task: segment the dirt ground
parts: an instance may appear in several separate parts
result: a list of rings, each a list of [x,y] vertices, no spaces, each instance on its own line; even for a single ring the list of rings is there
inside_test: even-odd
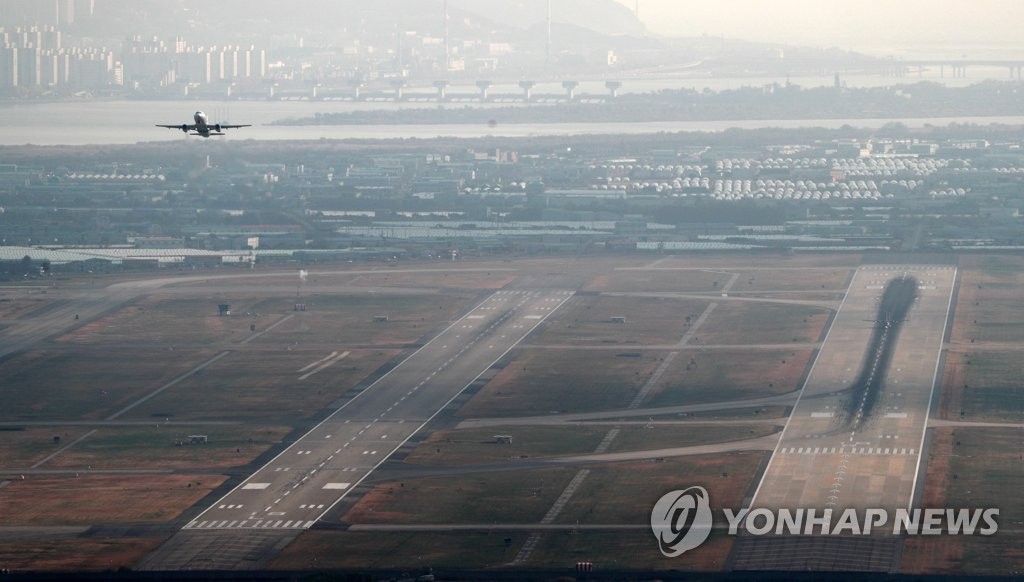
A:
[[[226,479],[222,475],[153,474],[139,474],[109,475],[83,473],[78,475],[58,476],[28,476],[24,479],[12,479],[9,485],[0,490],[0,507],[4,508],[4,525],[78,525],[129,523],[163,523],[175,518],[202,498]]]

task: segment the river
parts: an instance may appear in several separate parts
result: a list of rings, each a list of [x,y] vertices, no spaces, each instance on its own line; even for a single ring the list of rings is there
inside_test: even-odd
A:
[[[911,127],[959,123],[1024,125],[1024,116],[887,119],[828,119],[654,122],[636,123],[503,123],[498,118],[495,124],[408,124],[289,126],[268,125],[281,119],[310,117],[318,113],[336,113],[360,110],[439,106],[435,103],[419,102],[284,101],[202,101],[83,100],[79,101],[0,103],[0,145],[101,145],[203,139],[187,136],[178,130],[153,127],[157,124],[191,123],[194,110],[205,110],[212,122],[253,124],[254,127],[228,131],[228,136],[211,138],[221,140],[282,140],[431,138],[441,136],[467,138],[494,136],[517,137],[561,135],[628,134],[692,131],[720,131],[730,128],[753,129],[769,127],[792,128],[816,127],[835,128],[846,125],[873,129],[895,120]],[[779,81],[747,78],[726,80],[722,83],[753,85]],[[647,88],[674,83],[679,88],[679,81],[645,81]],[[805,86],[823,83],[823,78],[804,79]],[[477,107],[481,104],[455,103],[448,107]]]

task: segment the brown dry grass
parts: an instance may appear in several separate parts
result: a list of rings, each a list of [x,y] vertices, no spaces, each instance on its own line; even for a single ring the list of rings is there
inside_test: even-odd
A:
[[[0,467],[9,469],[21,467],[27,468],[45,458],[88,432],[89,428],[78,426],[71,426],[65,427],[56,426],[52,427],[24,427],[20,430],[0,430]],[[54,444],[53,437],[60,437],[60,442]]]
[[[550,413],[554,411],[582,412],[623,408],[634,398],[664,356],[661,352],[645,351],[641,353],[629,352],[626,346],[621,353],[598,350],[545,350],[525,349],[518,352],[518,357],[503,369],[458,412],[462,417],[525,416]]]
[[[222,295],[183,298],[178,296],[156,294],[145,297],[110,314],[90,322],[60,337],[57,341],[64,343],[86,344],[130,342],[134,344],[157,344],[163,346],[206,346],[238,342],[250,336],[250,325],[255,324],[258,329],[264,329],[275,323],[293,307],[294,297],[267,298],[261,295],[244,295],[239,291],[226,297]],[[222,303],[231,304],[232,316],[219,317],[217,305]]]
[[[923,507],[974,508],[998,508],[1000,512],[998,519],[999,531],[991,536],[924,536],[908,538],[901,570],[912,573],[957,574],[1007,574],[1024,569],[1024,550],[1021,546],[1022,533],[1019,527],[1024,517],[1024,501],[1016,492],[1024,474],[1024,466],[1020,452],[1020,431],[1014,429],[957,427],[934,430],[923,498]]]
[[[856,267],[851,264],[848,268],[802,270],[798,269],[761,270],[753,271],[738,269],[734,271],[740,275],[737,281],[730,289],[729,293],[764,293],[778,291],[845,291]]]
[[[936,573],[955,573],[962,566],[963,552],[962,538],[954,536],[908,536],[905,541],[900,567],[901,572],[915,574]],[[950,477],[950,458],[953,452],[954,430],[946,428],[935,428],[933,433],[924,484],[922,507],[946,507],[946,495]]]
[[[568,468],[447,475],[438,477],[428,477],[381,484],[365,495],[341,520],[347,523],[467,524],[537,523],[541,520],[575,474],[575,470]]]
[[[664,406],[694,404],[755,398],[791,392],[799,388],[812,354],[811,350],[711,350],[702,352],[688,351],[680,352],[656,384],[643,406]]]
[[[710,491],[712,509],[738,508],[756,475],[759,465],[767,453],[759,452],[746,452],[721,455],[702,455],[667,459],[663,462],[643,461],[611,464],[592,468],[590,473],[558,517],[557,523],[606,524],[641,524],[649,523],[651,509],[660,497],[670,491],[698,485]]]
[[[261,427],[252,425],[200,427],[179,427],[164,425],[154,425],[149,427],[110,427],[97,429],[95,433],[46,463],[44,468],[97,469],[180,469],[190,470],[244,466],[278,442],[291,431],[290,427]],[[200,445],[185,444],[191,434],[202,434],[208,437],[208,443]]]
[[[964,352],[950,349],[946,353],[942,374],[940,396],[937,409],[934,414],[936,418],[953,420],[959,419],[961,410],[963,406],[964,386],[966,380],[965,365],[970,355]]]
[[[589,291],[616,292],[665,292],[688,293],[711,293],[718,292],[730,278],[730,274],[716,271],[700,270],[652,271],[622,271],[603,274],[591,280],[582,290]]]
[[[825,269],[834,268],[855,268],[861,264],[863,255],[854,253],[846,254],[748,254],[725,253],[712,254],[694,255],[653,255],[638,260],[642,266],[663,258],[658,264],[657,268],[702,268],[706,269],[737,270],[759,268],[767,266],[767,270],[776,269],[809,268]]]
[[[487,532],[439,532],[419,533],[397,532],[306,531],[272,560],[270,568],[284,570],[302,570],[312,568],[335,569],[385,569],[417,572],[421,569],[432,568],[474,569],[502,566],[512,561],[529,534],[521,531],[502,531],[498,528]],[[505,538],[512,542],[506,545]]]
[[[1020,371],[1021,353],[1016,351],[1001,351],[987,350],[973,352],[963,355],[961,369],[964,377],[961,395],[961,408],[964,413],[962,419],[972,421],[991,421],[1024,422],[1024,392],[1020,380]]]
[[[765,303],[733,302],[721,302],[694,335],[693,344],[717,344],[803,343],[819,341],[831,314],[828,309],[798,305],[788,305]]]
[[[378,273],[360,275],[351,283],[358,286],[438,288],[449,289],[500,289],[515,279],[515,274],[500,271],[490,272],[460,272],[456,270],[445,272],[405,273],[382,271]]]
[[[1007,256],[966,256],[961,258],[961,266],[958,272],[960,281],[951,336],[951,341],[966,344],[976,342],[1024,342],[1024,310],[1020,309],[1020,291],[1024,284],[1024,258]]]
[[[60,295],[47,293],[32,289],[21,289],[7,288],[0,290],[0,322],[14,320],[21,318],[60,299]]]
[[[351,567],[408,568],[425,566],[484,567],[510,563],[527,537],[525,532],[502,532],[502,523],[536,523],[576,471],[564,470],[556,480],[552,471],[454,476],[422,479],[379,485],[343,519],[349,523],[482,523],[492,525],[488,533],[306,532],[274,561],[273,568],[292,568],[315,563],[320,567]],[[620,463],[594,468],[559,517],[558,523],[605,524],[616,523],[645,525],[656,499],[669,490],[699,484],[711,490],[714,509],[739,506],[762,461],[763,452],[670,459],[662,463],[642,462]],[[733,540],[717,532],[699,548],[678,559],[663,558],[649,529],[608,532],[547,532],[524,566],[568,569],[578,560],[591,560],[601,569],[676,569],[710,571],[723,569]],[[522,488],[538,487],[541,500],[534,509],[522,507]],[[496,496],[505,507],[488,508]],[[507,547],[503,541],[507,536],[513,540]]]
[[[542,333],[531,339],[531,344],[619,344],[656,345],[677,343],[708,305],[709,301],[656,298],[600,296],[596,297],[576,297],[549,318]],[[611,317],[626,317],[625,323],[611,323]]]
[[[107,417],[186,372],[215,354],[197,350],[140,350],[31,351],[17,355],[0,366],[0,394],[5,402],[0,412],[0,419],[13,421],[42,419],[97,420]]]
[[[28,572],[78,573],[111,571],[130,567],[159,546],[163,540],[159,538],[122,537],[84,538],[64,537],[57,539],[47,537],[22,539],[0,542],[0,564],[13,573]]]
[[[446,466],[487,462],[506,461],[510,459],[530,458],[589,453],[601,442],[607,432],[607,427],[591,426],[519,426],[515,427],[492,427],[481,429],[454,429],[434,432],[405,459],[405,463],[441,465]],[[507,434],[513,437],[511,444],[497,444],[493,436],[497,434]]]
[[[667,558],[659,551],[658,544],[650,529],[610,532],[581,531],[576,533],[564,532],[551,532],[545,535],[524,566],[542,568],[564,568],[567,573],[571,572],[576,561],[592,561],[596,571],[623,570],[659,571],[680,572],[718,572],[726,568],[728,556],[735,539],[716,531],[700,546],[677,558]]]
[[[273,419],[273,423],[284,423],[309,416],[344,394],[381,365],[396,355],[398,350],[348,350],[350,354],[327,368],[303,380],[298,378],[306,373],[298,370],[330,353],[277,350],[234,352],[132,410],[125,418],[162,418],[166,416],[179,420]]]
[[[23,480],[14,480],[0,491],[0,507],[4,508],[4,525],[80,525],[126,523],[162,523],[171,520],[196,503],[225,480],[225,476],[171,474],[149,475],[105,475],[83,474],[78,477],[44,477],[28,476]]]
[[[400,344],[417,342],[433,330],[456,318],[477,302],[479,296],[468,292],[454,292],[443,294],[393,295],[380,294],[342,295],[312,294],[304,297],[308,310],[304,312],[292,312],[295,316],[250,343],[256,346],[269,346],[323,344]],[[374,315],[387,315],[388,322],[374,322]]]

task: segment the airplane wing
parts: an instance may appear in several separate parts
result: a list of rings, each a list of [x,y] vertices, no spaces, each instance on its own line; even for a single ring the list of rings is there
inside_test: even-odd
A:
[[[233,129],[247,127],[251,127],[251,124],[234,125],[226,124],[214,124],[221,129]]]
[[[181,124],[171,125],[157,124],[154,126],[175,129],[185,132],[190,131],[195,131],[198,127],[194,124]]]

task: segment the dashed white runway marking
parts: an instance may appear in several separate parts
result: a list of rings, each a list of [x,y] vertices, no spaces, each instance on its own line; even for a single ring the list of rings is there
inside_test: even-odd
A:
[[[871,455],[915,455],[918,451],[913,448],[903,448],[861,447],[785,447],[778,452],[781,454],[815,455],[824,454],[844,454]]]

